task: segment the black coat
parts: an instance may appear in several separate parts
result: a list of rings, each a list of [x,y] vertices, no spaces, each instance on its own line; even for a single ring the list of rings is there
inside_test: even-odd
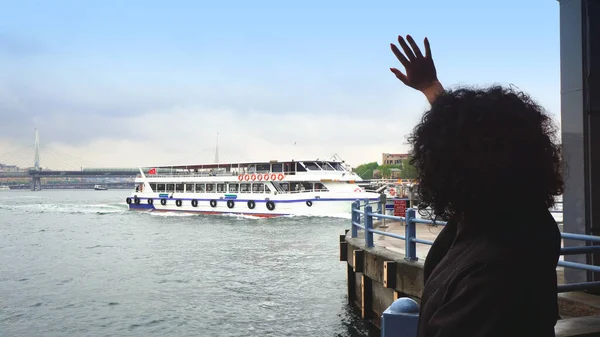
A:
[[[554,329],[558,316],[556,267],[560,253],[561,239],[557,224],[548,210],[542,207],[535,210],[526,207],[523,211],[509,211],[482,219],[488,227],[483,230],[476,220],[469,222],[470,227],[460,225],[452,221],[441,231],[428,254],[424,268],[425,285],[422,297],[418,333],[418,337],[479,337],[502,336],[555,337]]]

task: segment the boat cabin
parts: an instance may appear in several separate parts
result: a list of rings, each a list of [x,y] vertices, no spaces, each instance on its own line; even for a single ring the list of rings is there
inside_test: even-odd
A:
[[[158,167],[147,170],[146,178],[151,188],[154,193],[283,193],[322,192],[329,192],[322,182],[334,180],[325,178],[331,177],[330,173],[338,173],[343,176],[350,171],[341,162],[331,161],[271,161],[265,162],[222,164],[211,164],[165,167]],[[213,181],[185,181],[187,177],[222,177]],[[298,181],[300,176],[296,173],[316,173],[325,174],[320,177],[305,177],[308,179]],[[282,181],[284,177],[292,175],[297,177],[292,181]],[[143,182],[136,187],[136,191],[142,192]],[[165,182],[165,178],[178,178],[173,182]],[[231,181],[223,181],[223,177],[232,177]],[[153,178],[164,178],[154,182]]]
[[[293,175],[299,172],[350,172],[344,166],[342,162],[330,161],[284,161],[282,162],[274,161],[269,162],[249,163],[213,164],[191,165],[182,166],[158,167],[154,168],[157,175],[166,175],[197,174],[202,176],[229,175],[236,175],[250,173],[276,173],[274,174],[282,173],[288,175]]]

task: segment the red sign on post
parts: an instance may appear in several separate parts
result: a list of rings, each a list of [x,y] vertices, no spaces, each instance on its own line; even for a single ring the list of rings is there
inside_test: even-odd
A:
[[[406,200],[394,200],[394,216],[398,216],[405,217],[406,215]]]

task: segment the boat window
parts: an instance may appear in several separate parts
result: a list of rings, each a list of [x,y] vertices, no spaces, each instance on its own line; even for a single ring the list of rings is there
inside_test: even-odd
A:
[[[205,185],[203,184],[197,184],[196,183],[195,188],[196,193],[204,193],[205,189],[204,190]]]
[[[222,183],[218,183],[220,184],[217,184],[217,193],[222,193],[226,192],[226,184]]]
[[[335,163],[329,163],[338,171],[345,171],[344,167],[340,164],[342,163],[333,162]]]
[[[302,185],[301,190],[303,187],[305,191],[313,191],[313,183],[307,182],[301,182]]]
[[[293,192],[300,192],[304,190],[304,188],[302,184],[298,182],[293,182],[291,183],[290,184],[290,191]]]
[[[271,181],[271,185],[275,188],[275,190],[279,192],[283,192],[283,191],[281,187],[279,182],[277,182],[273,181],[272,183]]]
[[[186,193],[194,193],[194,184],[186,184]]]
[[[280,183],[281,188],[284,193],[289,193],[290,191],[289,187],[290,189],[289,183]]]
[[[269,186],[265,184],[264,187],[264,193],[270,194],[271,192],[271,190]]]
[[[165,192],[166,190],[165,184],[157,184],[155,192]]]
[[[247,172],[256,172],[256,167],[253,163],[252,165],[248,165],[247,170]]]
[[[304,162],[305,167],[309,170],[315,170],[313,171],[321,170],[321,169],[318,164],[317,164],[313,162]]]
[[[240,192],[243,193],[250,193],[251,189],[251,184],[249,183],[244,183],[240,184]]]
[[[328,191],[328,189],[321,183],[315,183],[314,186],[315,191],[321,191],[319,192]]]
[[[298,172],[306,172],[306,168],[304,167],[303,163],[298,162],[296,168]]]
[[[166,192],[173,192],[174,190],[174,184],[166,184]]]
[[[331,167],[329,163],[325,162],[323,162],[319,163],[319,164],[323,170],[328,171],[335,171],[335,170],[332,166]]]
[[[151,186],[152,191],[157,192],[157,184],[153,183],[150,183],[150,188]]]
[[[255,193],[263,193],[264,191],[264,184],[262,183],[253,183],[252,186],[252,192]]]
[[[257,172],[269,172],[270,170],[270,164],[256,164]]]
[[[229,186],[229,192],[238,192],[239,184],[237,183],[230,183]]]
[[[272,172],[283,172],[283,164],[281,163],[275,163],[277,164],[272,164]]]
[[[184,190],[184,184],[176,184],[176,192],[183,192]]]
[[[209,193],[214,193],[215,191],[215,184],[206,184],[206,192]]]

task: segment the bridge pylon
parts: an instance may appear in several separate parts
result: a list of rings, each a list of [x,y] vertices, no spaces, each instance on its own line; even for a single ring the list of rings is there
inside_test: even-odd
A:
[[[33,171],[39,171],[41,170],[40,166],[39,143],[39,136],[37,128],[35,130],[34,159]],[[36,175],[35,172],[32,176],[31,189],[33,191],[41,191],[42,189],[41,178],[39,175]]]

